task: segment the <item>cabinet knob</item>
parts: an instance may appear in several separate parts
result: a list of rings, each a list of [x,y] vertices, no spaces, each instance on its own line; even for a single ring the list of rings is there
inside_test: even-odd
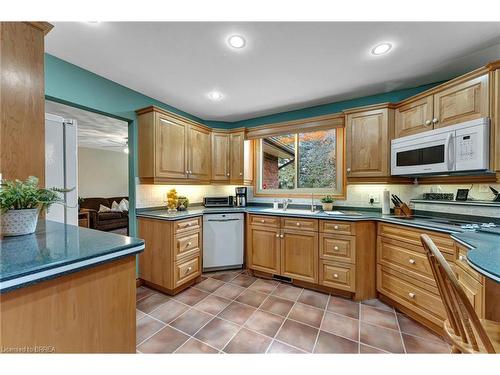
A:
[[[186,273],[190,272],[192,269],[191,265],[190,268],[189,266],[186,270]]]
[[[336,230],[338,230],[339,229],[338,225],[335,225],[334,228]]]
[[[301,225],[299,221],[298,223],[297,221],[296,226],[300,226]]]
[[[464,261],[464,256],[463,255],[459,255],[459,259],[460,261]]]
[[[413,259],[409,259],[409,263],[411,264],[415,264],[417,262]]]
[[[284,235],[282,234],[281,233],[280,238],[284,238]]]
[[[226,174],[228,178],[230,175],[230,173],[229,173]]]
[[[426,120],[425,123],[426,126],[429,126],[431,124],[431,120]]]
[[[415,293],[410,292],[409,294],[408,292],[408,296],[413,299],[415,298]]]
[[[279,238],[280,236],[279,232],[278,234],[277,232],[276,237]]]
[[[334,279],[335,278],[338,278],[338,274],[333,274]]]
[[[244,174],[241,172],[238,174],[241,176]]]
[[[351,168],[347,168],[347,173],[350,173],[351,172]]]
[[[188,242],[187,245],[187,246],[191,246],[192,244],[192,242]]]
[[[189,223],[188,221],[187,226],[191,226],[192,225],[190,221]]]
[[[189,170],[186,170],[186,174],[189,174]]]
[[[263,219],[262,218],[261,223],[265,223],[265,220]]]
[[[439,120],[437,118],[433,118],[432,121],[433,125],[434,124],[438,123]]]
[[[334,250],[338,250],[339,249],[338,246],[334,246]]]

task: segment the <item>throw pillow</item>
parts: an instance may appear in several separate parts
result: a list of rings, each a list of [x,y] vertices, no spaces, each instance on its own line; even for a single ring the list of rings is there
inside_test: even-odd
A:
[[[124,211],[128,211],[128,204],[127,204],[125,199],[122,199],[119,204],[118,206],[119,208],[122,212]]]
[[[122,211],[119,205],[116,201],[114,201],[112,202],[111,211],[114,212],[120,212]]]
[[[100,203],[99,210],[98,212],[100,213],[107,212],[111,212],[111,209],[108,207],[101,204]]]

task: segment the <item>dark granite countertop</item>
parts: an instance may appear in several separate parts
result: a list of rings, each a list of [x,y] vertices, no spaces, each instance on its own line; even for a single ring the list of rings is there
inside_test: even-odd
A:
[[[144,250],[144,241],[136,238],[69,225],[65,225],[57,222],[40,220],[37,230],[34,234],[14,237],[4,237],[0,239],[0,293],[6,292],[44,280],[53,278],[117,259],[121,257],[138,253]]]
[[[372,211],[354,210],[346,208],[337,208],[345,214],[329,214],[319,211],[313,213],[306,209],[295,209],[291,208],[286,211],[281,209],[275,210],[267,206],[261,205],[257,206],[248,206],[244,208],[235,208],[231,207],[221,208],[207,208],[200,206],[196,206],[186,211],[170,213],[163,209],[142,209],[137,212],[137,217],[146,217],[164,220],[178,220],[186,218],[200,216],[211,213],[221,213],[244,212],[265,215],[300,217],[311,217],[321,219],[352,221],[366,221],[370,220],[402,225],[416,228],[432,230],[450,234],[456,240],[472,250],[467,253],[467,258],[470,265],[484,275],[500,283],[500,235],[491,233],[464,231],[459,227],[443,222],[437,222],[430,218],[416,218],[409,220],[393,215],[383,215],[378,211]]]

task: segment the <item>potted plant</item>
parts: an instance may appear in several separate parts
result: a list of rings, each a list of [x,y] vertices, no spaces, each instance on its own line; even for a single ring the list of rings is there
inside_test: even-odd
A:
[[[324,196],[326,197],[321,198],[321,200],[323,211],[332,211],[333,209],[334,198],[332,196],[328,195]]]
[[[52,204],[63,201],[59,193],[70,191],[69,190],[54,188],[47,189],[38,187],[38,178],[31,176],[24,181],[16,180],[15,181],[3,180],[0,185],[1,232],[3,236],[14,236],[34,233],[36,229],[39,211],[48,209]]]

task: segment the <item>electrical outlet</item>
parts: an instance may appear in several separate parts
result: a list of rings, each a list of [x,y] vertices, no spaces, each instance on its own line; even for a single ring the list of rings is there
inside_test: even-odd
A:
[[[488,193],[490,191],[489,186],[484,184],[480,184],[478,187],[478,192],[481,193]]]
[[[380,199],[378,195],[370,194],[369,195],[369,201],[371,204],[376,203],[380,203]]]

